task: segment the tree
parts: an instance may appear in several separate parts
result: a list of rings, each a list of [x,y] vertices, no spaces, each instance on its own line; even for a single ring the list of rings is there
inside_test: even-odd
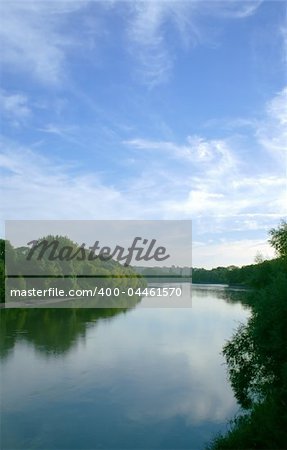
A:
[[[263,252],[257,251],[256,255],[255,256],[254,261],[256,264],[260,264],[260,263],[264,262],[264,257],[262,253]]]
[[[287,258],[287,222],[283,219],[278,227],[279,228],[273,228],[269,231],[270,237],[269,242],[276,251],[279,257],[286,258]]]
[[[250,293],[249,302],[252,307],[252,314],[246,325],[241,325],[231,340],[226,343],[223,352],[227,361],[229,377],[236,397],[239,403],[245,410],[244,414],[239,414],[233,421],[230,429],[225,436],[219,436],[208,448],[213,450],[234,449],[240,450],[247,449],[286,449],[287,435],[287,340],[287,225],[286,221],[282,221],[278,227],[270,230],[270,242],[279,256],[276,260],[263,262],[253,267],[257,269],[253,273],[253,286],[260,287]]]
[[[6,240],[0,239],[0,260],[3,261],[4,261],[5,257],[5,241]]]

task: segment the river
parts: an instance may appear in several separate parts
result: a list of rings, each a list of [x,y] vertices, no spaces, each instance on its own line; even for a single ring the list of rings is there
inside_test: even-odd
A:
[[[237,293],[221,286],[194,286],[192,290],[192,306],[188,308],[143,308],[141,304],[130,310],[14,309],[1,311],[1,380],[2,402],[1,441],[3,450],[102,449],[203,449],[214,435],[226,429],[227,423],[239,409],[227,379],[226,368],[221,352],[222,347],[240,322],[246,322],[249,312],[237,298]],[[183,286],[183,293],[187,288],[186,282]]]

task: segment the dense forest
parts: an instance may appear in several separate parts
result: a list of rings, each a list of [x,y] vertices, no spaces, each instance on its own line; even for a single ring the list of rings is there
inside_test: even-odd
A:
[[[249,295],[249,303],[252,309],[252,314],[247,324],[240,326],[230,341],[224,346],[223,353],[226,359],[229,378],[236,397],[242,408],[241,412],[233,419],[226,434],[219,436],[208,446],[208,450],[233,449],[286,449],[287,443],[287,279],[287,223],[283,221],[278,228],[270,231],[270,242],[278,254],[278,259],[259,264],[257,268],[250,266],[236,271],[237,275],[242,274],[242,278],[238,277],[239,282],[249,283],[255,287]]]

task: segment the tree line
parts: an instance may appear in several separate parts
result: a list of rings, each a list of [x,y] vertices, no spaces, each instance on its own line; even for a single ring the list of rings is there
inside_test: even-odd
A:
[[[223,353],[226,359],[229,378],[236,397],[242,409],[238,415],[231,421],[227,433],[216,437],[212,443],[207,446],[208,450],[235,449],[239,450],[254,449],[286,449],[287,443],[287,223],[283,220],[278,227],[270,231],[270,242],[277,252],[278,258],[258,265],[258,269],[248,269],[237,273],[242,275],[241,281],[255,280],[254,288],[249,295],[249,303],[252,309],[252,314],[246,325],[240,325],[231,340],[227,342],[223,349]]]
[[[100,259],[88,260],[88,258],[83,261],[76,258],[64,260],[64,261],[59,258],[50,259],[48,253],[44,254],[41,258],[36,257],[41,251],[41,247],[33,253],[33,258],[27,261],[27,256],[30,251],[30,247],[13,247],[10,242],[0,239],[0,296],[1,302],[5,302],[5,286],[6,288],[6,298],[12,288],[23,292],[30,289],[45,289],[63,287],[67,290],[74,289],[73,290],[94,288],[95,284],[99,287],[121,287],[119,288],[131,287],[135,288],[145,286],[145,282],[141,276],[133,271],[130,266],[124,266],[113,260],[104,260]],[[68,247],[76,252],[78,248],[77,244],[68,238],[63,236],[54,236],[50,235],[41,238],[40,241],[52,242],[55,240],[60,243],[57,249],[57,253]],[[8,277],[12,274],[15,277]]]

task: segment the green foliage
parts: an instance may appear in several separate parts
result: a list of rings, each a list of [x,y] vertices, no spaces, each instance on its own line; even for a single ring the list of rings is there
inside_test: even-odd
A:
[[[98,288],[113,287],[124,288],[128,286],[134,288],[146,286],[144,279],[139,275],[135,273],[131,267],[125,267],[113,260],[102,261],[98,258],[93,260],[77,258],[73,258],[65,260],[60,260],[56,258],[51,259],[49,250],[41,253],[42,247],[34,248],[32,257],[27,266],[27,257],[30,251],[30,247],[13,248],[9,241],[0,240],[0,289],[1,301],[4,302],[5,296],[5,266],[4,257],[6,249],[6,270],[10,273],[17,274],[18,277],[7,279],[6,284],[8,292],[12,289],[28,290],[33,288],[38,289],[58,288],[67,290],[72,289],[93,289],[95,286],[95,278],[92,276],[103,277],[96,279],[96,284]],[[79,249],[78,245],[66,237],[49,235],[42,238],[37,242],[45,242],[51,244],[56,240],[59,244],[53,256],[58,256],[60,251],[65,249],[74,253]],[[47,275],[55,277],[53,278],[40,278]],[[30,275],[34,278],[28,278],[24,275]],[[88,250],[85,250],[85,255],[88,256]],[[118,303],[124,299],[118,298]],[[23,267],[25,267],[25,273],[23,273]],[[69,275],[68,279],[63,277]],[[26,272],[29,267],[29,273]]]
[[[266,288],[256,291],[253,295],[254,312],[246,326],[241,326],[230,341],[225,346],[223,352],[227,361],[231,383],[239,403],[245,408],[251,407],[254,403],[266,398],[277,389],[286,390],[287,344],[287,275],[279,274]]]
[[[5,256],[5,240],[1,239],[0,240],[0,261],[4,262]]]
[[[254,264],[244,266],[239,268],[234,266],[228,267],[220,267],[209,270],[201,268],[194,268],[192,272],[192,279],[194,283],[207,283],[235,285],[248,287],[259,288],[266,286],[278,273],[284,273],[287,268],[287,260],[280,258],[267,260]]]
[[[282,450],[286,448],[286,432],[284,427],[286,426],[286,411],[279,407],[277,401],[273,400],[269,400],[255,405],[249,414],[240,415],[231,421],[228,432],[224,435],[217,436],[212,443],[207,446],[207,450],[257,450],[273,450],[278,449]]]
[[[207,283],[216,284],[227,284],[229,283],[228,279],[229,269],[224,267],[219,267],[209,270],[202,268],[193,268],[192,273],[192,279],[194,283],[204,283],[209,284]]]
[[[225,346],[223,352],[227,361],[229,377],[238,402],[247,412],[238,416],[231,424],[231,428],[225,436],[219,436],[207,447],[214,450],[225,449],[281,449],[286,448],[287,438],[287,278],[286,242],[287,230],[286,222],[282,222],[278,228],[271,230],[271,242],[280,257],[272,261],[265,261],[257,265],[258,269],[252,269],[249,274],[253,285],[262,287],[252,292],[249,300],[252,307],[252,315],[246,326],[241,325],[230,341]]]
[[[283,220],[282,220],[278,228],[275,228],[271,229],[269,233],[271,237],[269,240],[270,244],[273,246],[277,253],[279,257],[287,258],[287,222]]]
[[[5,298],[5,240],[1,239],[0,240],[0,303],[4,302]]]
[[[5,301],[5,270],[4,261],[0,260],[0,303]]]
[[[236,419],[232,421],[230,429],[225,436],[218,436],[208,448],[213,450],[226,449],[281,449],[286,448],[287,438],[287,329],[287,274],[279,273],[266,287],[256,291],[252,295],[253,314],[245,327],[241,325],[233,337],[225,346],[223,352],[227,361],[229,376],[235,395],[239,403],[248,413],[238,415]]]

